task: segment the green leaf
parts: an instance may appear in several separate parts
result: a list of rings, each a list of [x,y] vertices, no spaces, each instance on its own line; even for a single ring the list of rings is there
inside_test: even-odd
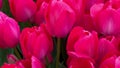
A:
[[[0,47],[0,66],[4,64],[4,62],[7,62],[7,56],[8,54],[12,54],[13,53],[13,49],[8,48],[10,49],[1,49]]]

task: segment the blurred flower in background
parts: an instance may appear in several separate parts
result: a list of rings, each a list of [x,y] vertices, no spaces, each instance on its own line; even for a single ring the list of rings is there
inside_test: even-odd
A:
[[[16,46],[17,46],[18,42],[19,42],[20,30],[18,23],[12,18],[9,17],[2,12],[0,12],[0,48],[12,48]]]

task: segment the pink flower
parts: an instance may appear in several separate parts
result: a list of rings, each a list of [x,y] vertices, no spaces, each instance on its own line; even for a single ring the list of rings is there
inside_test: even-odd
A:
[[[46,25],[49,32],[52,36],[61,37],[65,37],[69,32],[72,28],[75,22],[76,17],[75,16],[75,12],[71,9],[69,5],[68,5],[64,2],[60,0],[59,1],[57,0],[53,0],[48,6],[46,13],[45,11],[46,16],[45,14]]]
[[[98,48],[97,59],[95,60],[96,62],[95,66],[96,65],[98,68],[99,66],[99,65],[107,59],[111,57],[112,56],[117,55],[118,52],[114,45],[113,41],[114,37],[109,38],[107,37],[105,38],[101,38],[99,41]]]
[[[94,64],[90,58],[82,57],[79,56],[73,53],[69,53],[69,57],[71,57],[71,59],[68,59],[69,65],[68,63],[68,68],[95,68],[94,65]]]
[[[0,0],[0,9],[1,9],[3,4],[3,0]]]
[[[13,48],[14,47],[18,44],[19,40],[20,30],[19,26],[15,20],[11,18],[4,14],[5,13],[0,12],[0,48]]]
[[[49,3],[51,1],[49,0],[36,0],[37,10],[38,8],[38,11],[41,6],[43,2]]]
[[[104,61],[102,62],[99,68],[120,68],[120,56],[116,57],[118,56],[113,56],[109,58],[108,58]]]
[[[48,5],[48,4],[49,3],[43,2],[40,7],[39,9],[35,14],[35,15],[34,19],[36,24],[39,25],[40,25],[40,24],[45,22],[45,11]]]
[[[80,22],[82,15],[83,17],[84,9],[84,5],[85,1],[83,0],[62,0],[69,5],[75,12],[77,20],[76,21],[76,25],[79,25],[77,24],[82,23]]]
[[[67,52],[71,52],[71,51],[76,53],[80,55],[81,57],[85,57],[85,56],[89,57],[96,58],[97,51],[98,45],[98,40],[97,33],[95,32],[90,33],[90,32],[84,30],[80,27],[76,27],[71,30],[73,31],[71,31],[67,41]]]
[[[24,22],[29,21],[27,20],[31,21],[32,19],[32,17],[35,13],[37,9],[36,5],[33,0],[9,0],[9,3],[11,12],[17,21]]]
[[[22,51],[25,58],[31,57],[31,55],[33,55],[39,59],[43,62],[44,62],[46,58],[48,58],[50,62],[52,60],[51,53],[53,49],[53,43],[52,38],[47,31],[46,32],[45,25],[43,24],[39,27],[25,28],[23,30],[20,36],[20,42]]]
[[[32,56],[30,59],[26,59],[15,62],[17,63],[11,64],[3,63],[5,64],[0,67],[3,68],[45,68],[44,64],[39,61],[36,57]]]
[[[86,31],[80,27],[76,27],[71,30],[73,31],[71,31],[67,41],[67,50],[66,48],[68,56],[67,64],[69,68],[71,67],[72,68],[76,68],[88,66],[86,67],[91,68],[95,68],[93,67],[99,68],[102,62],[103,62],[112,56],[117,55],[118,55],[118,51],[115,46],[116,45],[118,44],[114,36],[108,37],[109,36],[102,38],[101,37],[98,41],[98,37],[96,33],[97,32],[92,31],[94,32],[90,32]],[[75,66],[77,67],[74,67]]]
[[[104,4],[96,4],[91,7],[91,14],[93,17],[94,21],[94,25],[97,31],[102,34],[107,35],[116,35],[120,34],[120,30],[119,32],[120,28],[120,25],[119,27],[120,21],[119,17],[120,19],[120,15],[119,8],[114,8],[114,7],[111,2],[108,2]]]
[[[93,4],[101,3],[105,3],[110,0],[85,0],[85,13],[88,13],[89,15],[91,6],[95,5]]]

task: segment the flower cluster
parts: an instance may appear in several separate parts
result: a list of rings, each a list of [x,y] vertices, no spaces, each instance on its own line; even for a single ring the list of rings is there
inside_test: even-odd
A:
[[[66,67],[69,68],[120,68],[120,0],[0,0],[0,10],[1,8],[0,15],[0,68],[62,68]]]

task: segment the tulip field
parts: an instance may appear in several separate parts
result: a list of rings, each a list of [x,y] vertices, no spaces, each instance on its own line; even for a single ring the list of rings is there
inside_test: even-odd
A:
[[[0,68],[120,68],[120,0],[0,0]]]

